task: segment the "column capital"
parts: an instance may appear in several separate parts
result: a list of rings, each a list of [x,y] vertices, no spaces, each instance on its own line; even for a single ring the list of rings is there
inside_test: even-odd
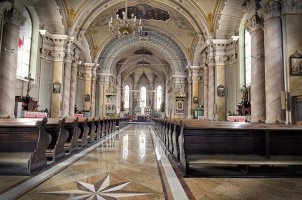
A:
[[[65,62],[68,63],[72,63],[73,61],[74,59],[75,61],[75,55],[74,51],[75,47],[73,45],[73,40],[67,40],[66,49],[66,57]]]
[[[302,1],[300,0],[282,0],[282,14],[287,14],[300,13],[301,15],[302,11]]]
[[[225,55],[220,55],[215,57],[215,61],[216,65],[225,65],[229,58],[229,56]]]
[[[59,61],[63,62],[66,54],[64,53],[66,52],[52,51],[51,52],[52,60],[54,61],[61,62]]]
[[[40,57],[46,60],[47,60],[51,61],[52,59],[51,51],[48,49],[44,48],[40,48],[40,53],[41,53]]]
[[[6,1],[5,2],[1,2],[0,5],[0,15],[4,13],[6,11],[10,10],[12,8],[12,4]]]
[[[68,53],[66,55],[65,62],[67,63],[71,63],[72,65],[73,61],[73,55],[72,55]]]
[[[263,29],[263,18],[262,18],[257,15],[252,16],[249,20],[246,21],[245,26],[250,33],[260,29]]]
[[[265,6],[258,11],[259,16],[262,17],[263,17],[264,21],[275,17],[280,17],[281,15],[281,4],[280,0],[270,0]]]
[[[201,68],[200,66],[190,66],[190,68],[192,75],[192,80],[196,80],[196,76],[197,77],[199,81],[200,77],[199,72]]]
[[[17,9],[13,8],[5,12],[4,17],[6,22],[9,23],[10,23],[18,27],[22,26],[24,23],[26,19]]]
[[[201,78],[198,76],[193,76],[192,79],[192,81],[199,81]]]

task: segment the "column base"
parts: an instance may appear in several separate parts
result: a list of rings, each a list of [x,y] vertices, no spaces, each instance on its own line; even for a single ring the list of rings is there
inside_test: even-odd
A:
[[[254,123],[266,123],[266,121],[265,120],[255,119],[251,119],[251,122]]]
[[[15,117],[13,114],[13,116],[5,115],[0,115],[0,119],[9,119],[7,118],[12,119],[16,118]]]
[[[279,120],[273,121],[269,120],[265,120],[265,123],[268,124],[285,124],[285,121],[277,121]]]

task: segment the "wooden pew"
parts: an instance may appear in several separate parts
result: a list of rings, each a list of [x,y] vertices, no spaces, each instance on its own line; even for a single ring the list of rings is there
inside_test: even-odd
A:
[[[94,121],[96,128],[96,139],[97,141],[101,139],[102,135],[102,129],[101,120],[99,117],[98,119]]]
[[[276,125],[230,122],[213,122],[190,120],[184,120],[184,123],[180,122],[179,126],[180,130],[179,141],[180,167],[185,174],[190,173],[190,170],[205,166],[235,166],[233,167],[243,166],[247,174],[250,166],[302,166],[302,127],[296,126]]]
[[[69,132],[67,131],[65,127],[65,123],[66,119],[65,118],[61,119],[53,119],[49,118],[47,123],[46,126],[46,131],[51,134],[52,138],[51,142],[48,147],[46,151],[46,154],[47,158],[51,158],[52,161],[54,161],[64,156],[65,156],[65,151],[64,147],[67,140],[69,136]]]
[[[101,136],[102,138],[106,136],[106,131],[107,133],[106,127],[107,129],[107,123],[105,118],[102,118],[101,122],[102,130]]]
[[[126,126],[129,121],[129,118],[125,117],[120,117],[122,118],[117,118],[116,121],[116,125],[117,129],[120,129]]]
[[[88,122],[88,118],[79,118],[78,125],[81,131],[81,133],[77,142],[79,146],[80,147],[82,148],[86,146],[88,142],[88,135],[90,130],[87,123]]]
[[[65,127],[68,132],[68,138],[64,145],[64,148],[66,152],[71,153],[78,149],[78,145],[77,142],[79,138],[81,133],[81,129],[78,126],[78,118],[75,119],[71,118],[67,118],[65,122]]]
[[[33,120],[23,119],[10,119],[0,120],[0,174],[21,174],[30,175],[33,171],[43,167],[47,165],[47,159],[45,153],[47,148],[51,141],[51,136],[46,131],[46,127],[47,119],[45,118],[37,122]]]
[[[89,132],[87,137],[87,141],[90,143],[94,142],[95,141],[96,133],[96,126],[94,120],[95,122],[95,118],[89,118],[87,121],[87,125],[89,129]]]

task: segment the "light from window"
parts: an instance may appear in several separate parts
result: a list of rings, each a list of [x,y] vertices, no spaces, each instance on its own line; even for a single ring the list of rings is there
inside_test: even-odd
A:
[[[124,97],[124,108],[129,108],[130,107],[129,104],[130,100],[129,102],[130,98],[129,99],[130,95],[130,89],[128,85],[125,86]]]
[[[245,48],[245,85],[247,85],[247,86],[251,84],[251,37],[250,33],[246,30],[245,31],[245,36],[244,40]]]
[[[157,110],[160,110],[162,101],[162,87],[159,85],[156,90],[156,106]]]
[[[18,55],[17,72],[16,76],[19,78],[23,78],[27,76],[28,76],[29,71],[30,55],[31,46],[32,32],[32,23],[31,18],[27,10],[25,10],[23,14],[24,15],[26,19],[24,25],[21,27],[20,28],[18,46]]]
[[[140,92],[140,107],[146,107],[146,87],[144,86],[142,86]]]

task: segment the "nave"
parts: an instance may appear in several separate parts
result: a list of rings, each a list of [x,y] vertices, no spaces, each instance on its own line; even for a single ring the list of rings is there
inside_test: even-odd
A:
[[[21,176],[0,176],[0,199],[62,199],[260,199],[298,199],[302,198],[302,181],[298,178],[251,178],[247,179],[237,178],[182,178],[178,170],[174,171],[166,155],[163,151],[160,141],[150,125],[135,124],[127,126],[86,149],[56,164],[42,172],[29,177]]]

